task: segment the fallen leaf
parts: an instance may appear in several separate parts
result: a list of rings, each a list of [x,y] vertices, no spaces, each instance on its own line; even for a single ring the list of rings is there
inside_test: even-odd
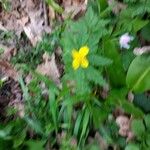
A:
[[[46,12],[43,6],[45,5],[45,2],[41,1],[26,0],[28,1],[23,1],[22,6],[22,7],[26,13],[29,18],[28,17],[28,22],[24,19],[26,18],[21,18],[23,19],[23,23],[22,20],[19,21],[21,24],[25,33],[31,42],[33,46],[35,46],[37,42],[41,41],[42,39],[43,34],[46,32],[46,33],[50,33],[51,31],[50,27],[47,24],[47,17],[44,16],[47,16]],[[25,24],[24,22],[25,20]]]
[[[133,53],[138,56],[146,53],[150,53],[150,46],[143,46],[145,47],[138,48],[134,48],[134,49]]]
[[[69,17],[74,18],[77,16],[80,16],[84,11],[85,13],[86,7],[87,9],[87,4],[88,0],[63,0],[63,3],[62,4],[64,8],[64,13],[63,11],[62,17],[65,19]]]
[[[119,127],[119,134],[122,136],[127,138],[127,141],[131,140],[132,138],[133,140],[134,135],[132,131],[131,130],[131,120],[132,122],[131,116],[129,119],[128,117],[124,115],[121,115],[116,118],[116,123]]]
[[[114,14],[118,14],[119,12],[127,7],[126,5],[122,3],[115,0],[108,0],[108,5],[112,7],[112,10]]]
[[[10,63],[4,60],[0,60],[0,73],[1,71],[3,75],[7,77],[9,77],[15,80],[16,81],[17,80],[19,75],[17,71],[14,69]]]
[[[8,47],[3,45],[0,45],[0,48],[4,49],[3,50],[3,54],[1,54],[1,58],[4,60],[5,60],[9,61],[12,57],[16,55],[17,51],[17,49],[13,46]]]
[[[41,74],[44,75],[48,76],[51,80],[52,79],[58,86],[60,84],[60,80],[59,77],[60,79],[60,74],[58,68],[56,64],[55,57],[55,56],[53,53],[51,57],[46,53],[43,55],[43,60],[44,62],[42,64],[38,65],[36,71]]]

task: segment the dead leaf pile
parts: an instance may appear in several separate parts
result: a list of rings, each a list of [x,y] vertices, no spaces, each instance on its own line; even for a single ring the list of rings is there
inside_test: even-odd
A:
[[[1,17],[0,24],[0,30],[7,31],[15,31],[16,35],[18,35],[20,38],[21,33],[24,31],[27,36],[31,42],[33,46],[35,46],[37,42],[41,40],[42,38],[42,36],[45,32],[50,33],[50,28],[48,25],[47,14],[45,6],[45,1],[41,0],[33,1],[35,0],[12,0],[14,1],[10,1],[11,5],[11,10],[10,12],[2,11],[0,14],[0,19]]]
[[[21,16],[23,12],[19,10],[21,9],[18,8],[21,8],[20,1],[21,0],[15,0],[11,1],[9,0],[10,4],[11,4],[11,8],[10,12],[6,11],[2,11],[0,14],[0,30],[7,31],[13,31],[11,30],[15,31],[15,32],[19,37],[20,35],[23,30],[24,29],[20,26],[22,25],[19,25],[18,20]]]
[[[45,32],[50,33],[51,31],[50,27],[48,26],[47,13],[45,5],[45,1],[39,0],[35,1],[31,0],[22,0],[21,7],[22,5],[22,8],[27,15],[22,17],[20,21],[19,21],[23,28],[23,29],[27,36],[30,40],[33,46],[35,46],[38,41],[42,40],[43,33]]]

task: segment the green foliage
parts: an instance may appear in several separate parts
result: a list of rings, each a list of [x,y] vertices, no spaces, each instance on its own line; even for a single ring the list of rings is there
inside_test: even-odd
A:
[[[128,5],[128,9],[125,11],[129,11],[127,12],[132,14],[130,15],[133,17],[140,15],[138,16],[142,16],[147,13],[150,13],[150,1],[148,0],[124,0],[124,3],[125,1]]]
[[[90,86],[89,82],[95,83],[97,85],[104,86],[105,82],[103,78],[101,73],[104,66],[111,64],[111,60],[107,59],[109,58],[104,58],[102,55],[98,56],[97,53],[102,53],[102,50],[99,49],[98,44],[101,38],[108,33],[108,32],[105,27],[109,22],[110,21],[102,19],[95,15],[92,9],[93,8],[89,8],[85,16],[82,18],[77,22],[70,22],[66,25],[66,29],[62,35],[62,46],[64,51],[63,54],[63,58],[65,65],[65,70],[66,74],[64,76],[65,80],[70,80],[74,79],[76,84],[77,84],[77,91],[81,91],[80,92],[76,92],[76,94],[88,92]],[[71,65],[73,60],[72,57],[72,50],[75,49],[79,50],[81,46],[85,46],[86,45],[88,46],[90,51],[87,57],[89,61],[89,66],[86,70],[81,68],[77,70],[73,70],[72,66]]]
[[[150,22],[142,29],[141,34],[142,36],[145,40],[150,41],[150,29],[149,31],[150,26]]]
[[[0,0],[0,5],[2,5],[2,7],[5,11],[9,11],[10,9],[10,2],[7,0]]]
[[[123,86],[125,83],[125,74],[122,63],[121,58],[119,54],[117,45],[116,44],[116,40],[104,40],[103,47],[105,55],[109,58],[113,60],[113,64],[108,67],[108,72],[110,80],[110,81],[112,85],[117,87],[118,86]]]
[[[128,71],[126,80],[127,84],[131,91],[139,92],[143,92],[149,90],[150,88],[150,81],[149,83],[150,75],[150,57],[148,56],[138,56],[140,57],[136,57],[132,62],[130,66]]]
[[[132,125],[131,126],[132,130],[136,137],[136,139],[135,144],[130,144],[126,147],[132,148],[133,145],[133,148],[138,149],[146,149],[146,150],[150,148],[150,142],[149,144],[150,136],[149,132],[150,130],[150,118],[149,114],[147,115],[145,115],[143,119],[135,119],[132,121]]]
[[[35,48],[25,46],[19,47],[17,38],[16,42],[19,50],[16,56],[11,60],[15,66],[19,64],[22,72],[30,72],[32,78],[29,84],[25,84],[24,76],[19,79],[20,86],[22,90],[24,103],[24,109],[25,115],[21,118],[17,117],[16,111],[8,111],[6,123],[0,123],[0,148],[4,149],[17,150],[27,149],[32,150],[37,149],[42,150],[46,148],[50,149],[73,150],[81,149],[94,150],[100,149],[100,140],[94,137],[96,133],[100,134],[107,147],[111,146],[117,149],[134,150],[142,149],[146,150],[150,149],[150,115],[145,113],[149,113],[149,108],[150,104],[148,95],[146,98],[146,93],[150,88],[150,84],[149,80],[150,76],[150,61],[149,54],[135,57],[133,53],[133,49],[142,45],[149,41],[149,19],[150,9],[149,1],[137,0],[124,0],[122,3],[127,5],[126,9],[121,9],[119,14],[114,12],[115,5],[109,6],[106,0],[89,1],[85,15],[78,20],[67,20],[60,26],[56,26],[55,30],[49,35],[45,35],[40,43],[37,44]],[[64,67],[64,71],[62,75],[61,82],[59,86],[48,78],[35,72],[37,65],[42,62],[42,55],[47,51],[50,55],[59,45],[62,49],[62,60]],[[113,114],[118,107],[126,114],[133,117],[131,128],[135,135],[135,139],[126,144],[126,138],[119,136],[118,127],[115,122],[115,118]],[[80,67],[75,70],[72,65],[74,59],[72,56],[72,49],[78,50],[85,45],[89,48],[89,52],[86,57],[90,64],[85,68]],[[127,32],[134,37],[129,50],[119,48],[119,37]],[[7,42],[7,40],[14,39],[12,34],[1,31],[0,40]],[[57,12],[62,13],[61,7],[52,0],[45,1],[52,6]],[[138,92],[141,94],[134,94],[133,104],[126,99],[129,91]],[[89,143],[89,137],[92,137],[93,142]],[[0,79],[0,86],[4,86],[3,85]],[[24,42],[27,39],[23,38]]]
[[[135,144],[128,144],[125,149],[126,150],[140,150],[139,147]]]
[[[133,101],[135,105],[141,108],[145,113],[149,113],[150,111],[150,97],[145,94],[141,93],[143,94],[135,94],[134,99],[134,101]]]

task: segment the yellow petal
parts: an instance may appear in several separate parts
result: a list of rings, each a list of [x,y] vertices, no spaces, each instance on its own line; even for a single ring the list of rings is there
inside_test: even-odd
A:
[[[78,69],[80,64],[78,60],[76,59],[74,59],[72,63],[72,66],[74,70]]]
[[[87,68],[89,64],[89,61],[85,58],[83,58],[81,64],[81,65],[83,68]]]
[[[84,46],[80,48],[79,53],[82,57],[85,57],[89,52],[89,48],[86,46]]]
[[[77,50],[73,49],[72,52],[72,57],[75,59],[79,57],[79,52]]]

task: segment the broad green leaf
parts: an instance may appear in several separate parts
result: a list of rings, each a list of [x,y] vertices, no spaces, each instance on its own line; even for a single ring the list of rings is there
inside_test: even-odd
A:
[[[45,141],[41,140],[42,141],[30,140],[26,142],[27,147],[28,145],[28,150],[44,150],[45,148],[44,147]]]
[[[103,106],[103,108],[95,107],[93,107],[92,110],[93,123],[95,128],[99,128],[100,127],[102,122],[108,117],[108,113]]]
[[[139,146],[135,144],[128,144],[125,149],[126,150],[140,150]]]
[[[150,41],[150,23],[149,23],[142,29],[141,34],[142,36],[145,40]]]
[[[123,109],[124,109],[124,111],[130,114],[131,114],[136,117],[142,117],[144,115],[140,108],[139,108],[135,106],[131,103],[126,100],[122,100],[121,104]]]
[[[26,136],[26,131],[24,129],[22,132],[17,135],[14,139],[13,148],[17,148],[23,143]]]
[[[150,97],[145,95],[146,94],[135,94],[134,97],[134,102],[133,100],[134,105],[138,106],[138,107],[144,111],[146,113],[150,112]]]
[[[149,114],[145,116],[144,117],[145,123],[147,128],[150,130],[150,114]]]
[[[112,60],[111,60],[108,58],[107,58],[100,56],[96,55],[93,55],[89,56],[90,65],[91,64],[95,66],[104,66],[112,64]]]
[[[92,82],[101,86],[105,86],[106,84],[106,82],[103,77],[101,73],[102,72],[100,72],[94,68],[92,67],[88,67],[88,69],[86,71],[87,79]]]
[[[133,132],[137,137],[137,138],[141,139],[143,134],[144,134],[145,130],[145,127],[143,123],[143,120],[137,119],[136,119],[132,121],[131,128]]]
[[[125,73],[123,67],[122,60],[121,62],[121,57],[118,51],[118,46],[117,48],[116,40],[106,40],[108,41],[104,41],[103,44],[104,52],[106,57],[110,58],[113,62],[107,69],[108,74],[110,79],[110,81],[112,84],[113,85],[117,87],[125,85]]]
[[[99,11],[100,12],[101,12],[106,9],[108,5],[107,0],[97,0]]]
[[[132,61],[135,57],[135,55],[134,55],[132,50],[130,51],[131,50],[127,51],[123,51],[122,54],[122,58],[124,70],[127,71]]]
[[[150,150],[150,134],[147,134],[146,137],[146,141],[145,142],[147,149],[149,148]]]
[[[138,93],[146,91],[150,89],[150,56],[139,56],[135,58],[132,62],[128,70],[126,80],[126,84],[127,82],[128,88],[132,91],[134,91]]]
[[[136,32],[143,28],[147,23],[148,25],[148,21],[146,20],[142,20],[137,18],[132,21],[133,27],[134,32]]]

